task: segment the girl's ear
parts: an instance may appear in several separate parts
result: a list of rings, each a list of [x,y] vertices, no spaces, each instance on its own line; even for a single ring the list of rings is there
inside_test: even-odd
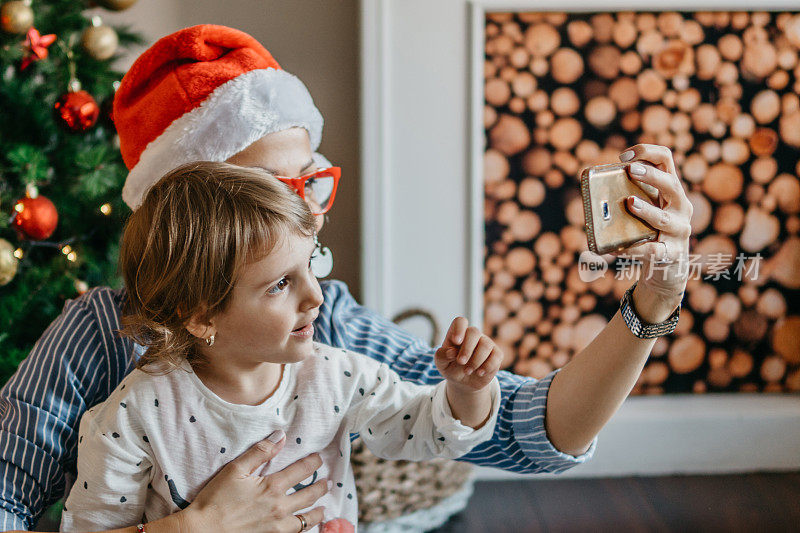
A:
[[[205,313],[199,312],[191,316],[185,327],[188,332],[194,336],[201,339],[205,339],[212,335],[216,335],[216,330],[211,319],[209,319]]]

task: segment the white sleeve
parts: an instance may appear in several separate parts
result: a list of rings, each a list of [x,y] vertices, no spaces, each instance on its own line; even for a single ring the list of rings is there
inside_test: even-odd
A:
[[[130,427],[128,421],[122,418],[115,419],[119,427],[111,431],[98,427],[92,412],[86,412],[80,422],[77,470],[77,478],[64,505],[61,522],[60,531],[94,531],[133,526],[142,521],[152,464],[147,453],[135,444],[135,439],[140,438]]]
[[[444,380],[435,386],[423,386],[404,381],[385,364],[355,354],[359,359],[354,367],[359,369],[359,394],[355,395],[351,406],[352,418],[349,425],[353,432],[359,432],[366,445],[375,455],[387,459],[410,460],[428,460],[436,457],[457,458],[467,453],[475,446],[491,438],[498,415],[500,390],[496,377],[490,384],[492,402],[490,418],[477,431],[453,418],[446,396]]]

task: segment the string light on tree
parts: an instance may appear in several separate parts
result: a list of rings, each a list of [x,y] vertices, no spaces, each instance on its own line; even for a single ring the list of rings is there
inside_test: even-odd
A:
[[[66,256],[69,261],[74,262],[77,260],[77,255],[70,245],[65,245],[61,250],[64,255]]]
[[[107,216],[111,214],[112,210],[111,204],[109,203],[104,203],[106,204],[101,205],[99,209],[101,213]]]
[[[74,282],[74,287],[76,291],[79,295],[81,295],[88,291],[89,289],[88,283],[82,280],[78,279],[77,278]]]
[[[24,34],[33,26],[34,20],[34,13],[30,6],[31,0],[13,0],[8,2],[3,3],[0,9],[0,26],[6,33],[20,34]]]

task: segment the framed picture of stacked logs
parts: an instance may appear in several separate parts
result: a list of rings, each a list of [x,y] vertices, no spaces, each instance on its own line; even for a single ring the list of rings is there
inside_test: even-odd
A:
[[[483,29],[483,209],[484,229],[483,314],[485,331],[498,341],[507,354],[506,366],[517,373],[538,378],[565,364],[600,331],[617,310],[620,297],[639,275],[636,263],[606,256],[608,268],[589,281],[581,274],[580,257],[587,247],[578,177],[585,166],[617,162],[620,150],[640,142],[670,146],[694,210],[692,243],[693,267],[676,333],[658,340],[633,394],[725,392],[800,392],[800,14],[789,12],[612,12],[581,13],[486,12]]]

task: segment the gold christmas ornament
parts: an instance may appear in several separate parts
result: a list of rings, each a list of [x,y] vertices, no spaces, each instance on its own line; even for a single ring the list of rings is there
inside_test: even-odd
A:
[[[126,9],[130,7],[135,4],[137,0],[96,0],[97,4],[107,9],[115,11],[121,11]]]
[[[19,261],[15,255],[14,247],[6,240],[0,238],[0,286],[6,285],[15,277],[17,270]]]
[[[30,6],[30,1],[13,0],[3,3],[0,9],[0,26],[5,32],[19,34],[24,34],[33,26],[34,20],[34,13]]]
[[[104,25],[99,17],[93,17],[92,21],[92,25],[85,30],[82,35],[82,46],[90,56],[97,60],[106,60],[112,57],[116,51],[119,43],[118,37],[115,31],[111,27]]]

